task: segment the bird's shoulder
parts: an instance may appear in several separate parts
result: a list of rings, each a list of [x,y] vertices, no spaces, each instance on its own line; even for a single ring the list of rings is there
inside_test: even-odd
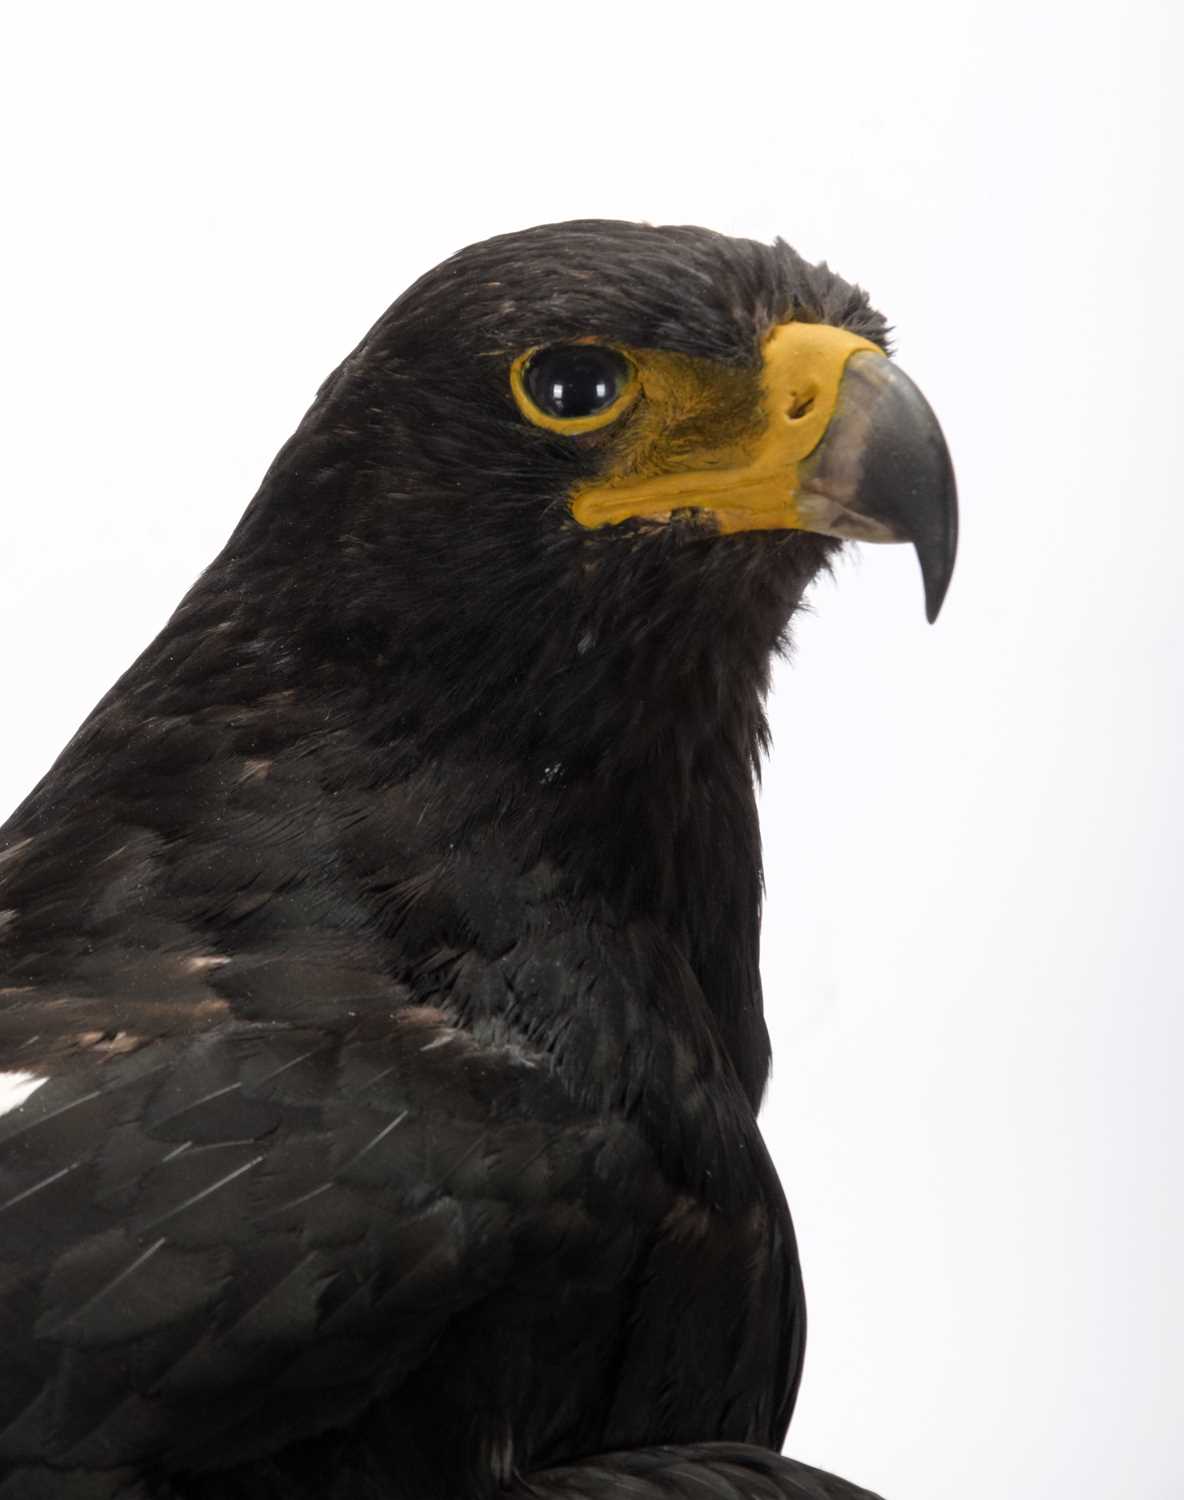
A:
[[[576,1347],[592,1322],[625,1319],[634,1277],[660,1264],[677,1295],[634,1322],[644,1340],[663,1340],[671,1315],[693,1328],[676,1292],[699,1287],[674,1268],[711,1250],[724,1281],[730,1266],[793,1255],[778,1190],[690,963],[666,930],[647,920],[622,921],[567,880],[510,815],[456,829],[457,776],[438,765],[373,785],[357,780],[358,745],[335,735],[270,747],[219,708],[215,721],[156,726],[171,753],[142,784],[126,768],[103,779],[90,752],[65,760],[6,835],[0,905],[10,916],[0,936],[0,1068],[46,1080],[0,1120],[0,1332],[15,1355],[4,1374],[0,1451],[9,1462],[190,1464],[250,1458],[327,1427],[343,1428],[422,1367],[439,1338],[454,1338],[510,1285],[516,1323],[568,1309]],[[754,1312],[740,1285],[721,1330]]]
[[[574,1280],[618,1276],[674,1197],[637,1130],[622,1119],[593,1116],[521,1049],[476,1042],[436,1009],[412,1006],[388,1018],[332,1029],[222,1020],[199,1035],[77,1047],[21,1105],[0,1118],[0,1276],[6,1349],[0,1452],[9,1463],[42,1459],[85,1467],[147,1460],[182,1466],[200,1463],[202,1447],[216,1442],[220,1461],[288,1443],[298,1435],[347,1422],[417,1367],[446,1326],[491,1295],[524,1264],[545,1263]]]

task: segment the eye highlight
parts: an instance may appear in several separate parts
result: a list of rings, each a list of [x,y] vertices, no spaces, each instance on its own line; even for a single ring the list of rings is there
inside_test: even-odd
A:
[[[529,351],[515,360],[511,370],[511,385],[517,404],[527,418],[536,425],[569,435],[594,430],[614,421],[631,403],[638,392],[637,370],[632,360],[616,348],[590,343],[551,345]]]

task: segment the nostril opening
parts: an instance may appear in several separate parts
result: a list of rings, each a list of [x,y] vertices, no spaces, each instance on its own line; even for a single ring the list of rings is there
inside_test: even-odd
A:
[[[787,413],[788,420],[795,421],[802,419],[810,412],[814,404],[815,398],[814,393],[800,394],[795,392],[791,394],[791,398]]]

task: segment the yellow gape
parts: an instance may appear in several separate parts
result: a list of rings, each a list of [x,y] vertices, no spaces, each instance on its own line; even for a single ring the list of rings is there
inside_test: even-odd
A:
[[[791,528],[814,529],[814,518],[799,511],[797,465],[818,447],[835,412],[840,382],[849,357],[860,351],[883,355],[876,345],[849,332],[822,324],[792,323],[776,326],[765,342],[758,391],[749,391],[747,422],[737,409],[741,371],[707,361],[641,351],[629,351],[637,368],[641,394],[650,411],[637,413],[638,424],[651,431],[627,436],[620,462],[611,465],[606,477],[575,492],[571,512],[579,523],[593,528],[638,516],[666,520],[674,510],[690,507],[711,511],[721,531]],[[661,429],[667,428],[671,441],[663,443]],[[698,433],[689,420],[698,414]]]

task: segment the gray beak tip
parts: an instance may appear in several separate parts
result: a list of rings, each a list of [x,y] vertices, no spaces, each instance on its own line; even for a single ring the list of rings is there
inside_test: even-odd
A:
[[[877,528],[878,539],[912,542],[916,550],[924,582],[926,615],[931,624],[936,620],[949,587],[957,549],[958,519],[957,487],[950,454],[936,416],[918,387],[896,364],[877,354],[857,354],[851,357],[840,390],[838,414],[838,443],[842,444],[844,427],[849,429],[859,451],[855,492],[847,501],[849,509]]]

